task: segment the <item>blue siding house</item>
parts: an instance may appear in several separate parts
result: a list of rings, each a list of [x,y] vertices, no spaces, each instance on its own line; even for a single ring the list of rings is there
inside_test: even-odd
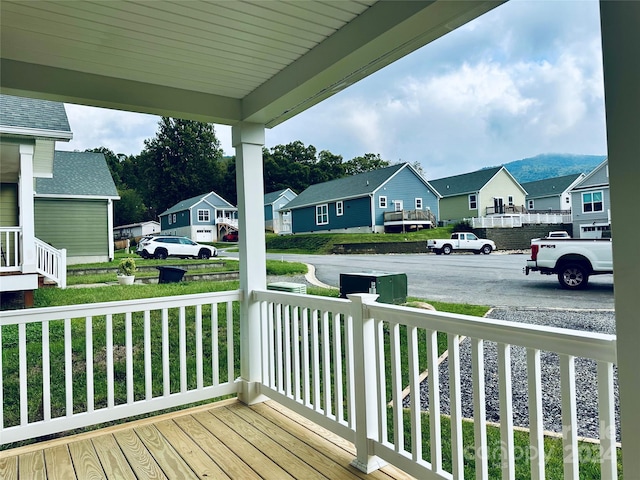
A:
[[[319,233],[331,231],[337,231],[345,233],[397,231],[416,228],[429,228],[437,224],[439,194],[409,163],[402,163],[381,169],[310,186],[284,207],[292,212],[292,233]]]
[[[291,212],[283,208],[298,195],[290,188],[286,188],[275,192],[267,193],[264,197],[265,228],[279,234],[291,233]]]
[[[611,237],[611,203],[609,182],[608,159],[606,159],[571,189],[573,207],[572,212],[573,233],[577,238],[596,238]]]
[[[225,200],[214,192],[210,192],[180,202],[159,215],[162,235],[172,235],[185,236],[197,242],[216,242],[225,234],[238,228],[237,215],[237,208]]]

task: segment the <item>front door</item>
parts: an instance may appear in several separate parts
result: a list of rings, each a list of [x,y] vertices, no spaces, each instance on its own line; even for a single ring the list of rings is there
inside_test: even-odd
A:
[[[504,205],[503,198],[494,198],[494,213],[497,214],[503,214],[504,212]]]

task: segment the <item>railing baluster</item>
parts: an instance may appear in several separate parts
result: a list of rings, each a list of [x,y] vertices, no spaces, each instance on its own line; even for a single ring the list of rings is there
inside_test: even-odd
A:
[[[291,332],[290,305],[283,305],[284,311],[284,319],[283,317],[284,325],[284,364],[285,386],[285,393],[287,396],[291,396],[292,390],[292,383],[291,374],[292,376],[291,364],[292,360],[291,355]]]
[[[577,480],[579,476],[579,460],[577,439],[576,402],[575,375],[575,357],[567,355],[560,355],[561,394],[562,400],[563,445],[564,459],[564,480]]]
[[[227,382],[230,383],[234,381],[235,377],[234,331],[233,320],[233,305],[231,301],[226,303],[226,318],[227,348],[227,365],[228,369],[227,374]]]
[[[503,454],[502,463],[502,479],[515,479],[514,439],[513,432],[512,393],[512,385],[511,364],[510,345],[499,343],[498,350],[499,399],[500,417],[501,444]]]
[[[402,387],[399,326],[396,322],[390,324],[389,328],[390,338],[390,360],[391,370],[393,418],[394,436],[394,444],[396,453],[404,450],[403,408],[401,398]]]
[[[168,312],[168,308],[163,308],[161,312],[162,330],[162,359],[163,381],[163,396],[167,397],[171,394],[170,375],[170,363],[169,350],[170,352],[169,337]]]
[[[275,312],[275,342],[276,340],[275,346],[276,362],[275,364],[277,376],[276,381],[276,390],[280,392],[284,391],[283,382],[284,373],[283,370],[283,351],[282,334],[283,336],[282,327],[282,311],[283,305],[279,303],[274,306]]]
[[[334,380],[334,397],[336,418],[340,423],[344,422],[344,408],[343,385],[342,343],[341,328],[341,319],[342,315],[337,313],[333,313],[333,356],[334,360],[333,364]]]
[[[420,395],[418,342],[417,327],[407,327],[408,350],[409,360],[410,399],[411,403],[410,413],[411,417],[412,455],[414,461],[422,460],[422,437],[421,414]]]
[[[474,427],[475,453],[476,480],[488,480],[488,455],[487,442],[486,419],[485,376],[484,359],[484,343],[482,339],[473,338],[471,341],[473,372],[473,393]]]
[[[87,316],[85,319],[85,330],[86,356],[85,360],[86,366],[86,372],[87,412],[93,412],[94,408],[94,384],[93,361],[94,357],[93,352],[93,343],[92,320],[92,316]],[[133,382],[133,378],[131,378],[132,384]]]
[[[600,429],[599,433],[600,441],[600,452],[601,474],[602,480],[613,480],[618,478],[617,471],[617,455],[616,444],[614,388],[613,381],[613,364],[606,362],[598,362],[598,398]]]
[[[179,353],[180,375],[180,392],[184,393],[187,389],[187,375],[186,352],[186,316],[185,307],[181,306],[179,309]]]
[[[144,327],[144,361],[145,383],[145,399],[149,400],[153,398],[153,382],[152,371],[151,340],[151,330],[150,311],[145,309],[143,319]]]
[[[218,313],[218,304],[211,304],[211,321],[212,339],[211,343],[212,353],[212,384],[216,386],[220,384],[219,373],[219,336]]]
[[[377,361],[376,365],[378,384],[378,397],[379,412],[378,421],[379,441],[384,443],[388,442],[388,428],[387,424],[388,414],[387,405],[388,401],[386,395],[386,385],[387,381],[386,377],[384,341],[384,322],[380,320],[374,320],[375,342],[375,353]]]
[[[43,419],[45,422],[51,420],[51,396],[50,357],[49,332],[49,321],[42,321],[42,370],[43,392]]]
[[[323,382],[324,386],[323,393],[324,410],[325,416],[329,416],[333,413],[331,400],[332,396],[331,371],[330,343],[329,320],[329,313],[325,310],[322,314],[322,348]]]
[[[313,402],[315,411],[320,411],[320,379],[319,356],[319,321],[318,319],[319,311],[313,309],[311,319],[312,350],[313,385]]]
[[[133,352],[132,329],[132,316],[131,312],[126,312],[125,317],[125,346],[126,368],[126,378],[127,400],[127,404],[132,404],[134,401],[134,387],[133,364]]]
[[[293,317],[293,360],[294,393],[293,398],[297,401],[301,399],[301,373],[300,367],[301,363],[300,358],[300,320],[299,315],[300,311],[300,307],[294,306],[292,311]]]
[[[449,375],[451,425],[452,474],[454,478],[463,478],[464,474],[464,460],[463,449],[462,426],[461,396],[460,383],[460,366],[459,345],[460,339],[458,335],[452,334],[448,334],[448,353]]]
[[[20,387],[19,385],[20,392],[19,396],[20,400],[20,424],[25,426],[28,422],[28,389],[27,366],[27,356],[26,333],[26,324],[22,323],[18,325],[19,347],[19,379]]]
[[[195,330],[196,339],[195,337],[196,347],[196,387],[198,390],[202,389],[204,384],[203,373],[203,343],[202,320],[202,305],[196,305],[195,312]]]
[[[304,405],[309,406],[311,402],[310,395],[310,378],[311,372],[310,368],[309,335],[309,310],[305,307],[302,311],[302,340],[301,338],[303,349],[302,361],[303,379],[303,397]]]
[[[542,403],[542,390],[541,369],[540,350],[528,348],[527,353],[528,385],[529,411],[529,419],[531,463],[531,479],[545,480],[545,462],[543,420]]]
[[[273,388],[277,389],[276,378],[276,360],[275,335],[276,321],[275,319],[277,307],[276,303],[268,303],[268,324],[267,322],[268,329],[268,364],[269,372],[267,385]]]
[[[114,374],[113,351],[113,314],[107,314],[105,320],[105,346],[106,350],[105,354],[106,358],[106,369],[107,391],[107,408],[113,408],[115,403],[114,396]]]
[[[64,336],[65,340],[64,344],[65,354],[65,393],[66,397],[65,402],[66,416],[71,417],[73,414],[73,383],[72,356],[71,323],[71,318],[65,318],[64,323]]]
[[[433,470],[437,473],[442,471],[442,448],[441,427],[440,420],[441,416],[440,411],[440,386],[439,377],[437,332],[427,328],[426,332],[428,371],[429,397],[429,414],[430,432],[431,462]]]
[[[345,370],[346,374],[347,396],[347,405],[348,425],[351,429],[355,429],[356,409],[355,395],[354,364],[354,356],[353,347],[354,343],[353,323],[353,319],[351,315],[345,315],[344,318],[345,344],[345,359],[346,363]]]

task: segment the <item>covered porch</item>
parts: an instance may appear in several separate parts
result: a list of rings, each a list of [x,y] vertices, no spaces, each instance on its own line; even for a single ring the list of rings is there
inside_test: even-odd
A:
[[[263,4],[215,2],[200,5],[206,11],[190,12],[173,3],[121,2],[110,3],[2,2],[2,90],[7,93],[233,125],[239,210],[240,291],[1,313],[2,338],[17,351],[16,371],[0,367],[0,445],[227,395],[251,406],[270,399],[354,444],[353,464],[360,472],[374,472],[387,463],[420,478],[462,478],[469,442],[464,440],[460,404],[459,339],[471,337],[473,361],[474,444],[471,450],[477,478],[488,478],[484,384],[484,341],[498,345],[502,478],[516,477],[510,354],[512,345],[526,349],[531,452],[544,452],[542,397],[546,384],[539,372],[541,351],[558,354],[561,386],[565,478],[577,478],[581,467],[578,446],[575,358],[587,358],[597,365],[598,410],[601,478],[616,479],[614,363],[618,374],[623,449],[631,453],[640,449],[640,383],[638,377],[640,325],[637,321],[637,273],[640,269],[633,218],[640,149],[637,141],[640,71],[636,50],[640,37],[635,20],[640,16],[640,5],[630,2],[601,2],[614,251],[617,337],[565,330],[542,330],[515,324],[378,304],[365,294],[342,300],[266,291],[265,270],[262,151],[265,130],[292,117],[351,84],[489,10],[502,2],[344,2],[338,12],[333,4],[313,3],[319,10],[301,22],[293,4],[270,2],[279,7],[265,13]],[[447,430],[439,421],[426,421],[416,401],[404,406],[405,386],[411,398],[417,398],[423,363],[437,365],[439,333],[448,350],[451,408]],[[429,419],[440,419],[440,383],[437,370],[429,371]],[[294,42],[277,27],[272,38],[254,37],[255,19],[284,25],[298,36]],[[530,456],[531,478],[545,478],[544,454]],[[210,33],[230,24],[241,38],[225,37],[232,45],[210,38]],[[640,456],[626,454],[624,472],[640,472]],[[228,8],[233,11],[226,25],[217,25]],[[443,464],[443,451],[450,451],[451,466]],[[151,336],[152,326],[159,325],[160,337]],[[124,32],[122,28],[127,21],[136,25]],[[51,407],[57,396],[64,407]],[[144,380],[133,381],[136,371]]]

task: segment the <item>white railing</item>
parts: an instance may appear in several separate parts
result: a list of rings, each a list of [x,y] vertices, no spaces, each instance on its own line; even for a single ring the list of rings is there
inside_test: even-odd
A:
[[[238,392],[235,380],[240,369],[235,359],[238,352],[238,304],[242,297],[242,291],[223,292],[105,303],[0,312],[0,343],[3,355],[0,359],[0,445],[191,403]]]
[[[66,288],[67,278],[66,249],[58,250],[46,243],[36,238],[35,240],[36,252],[36,258],[37,272],[42,275],[56,282],[61,289]]]
[[[502,216],[492,216],[468,218],[464,219],[470,223],[473,228],[509,228],[520,227],[524,224],[559,224],[572,223],[571,214],[535,213],[537,214],[518,214]]]
[[[20,271],[21,267],[20,250],[20,245],[21,227],[0,227],[0,272],[9,272]]]
[[[217,217],[216,222],[218,224],[226,224],[232,227],[237,230],[238,228],[238,219],[233,218],[221,217]]]
[[[545,479],[543,412],[543,399],[557,397],[556,384],[541,371],[541,352],[558,356],[557,376],[561,398],[564,470],[564,478],[577,478],[579,466],[578,429],[579,414],[592,421],[595,412],[584,412],[577,408],[577,392],[574,364],[576,358],[584,358],[597,364],[597,378],[585,388],[592,389],[597,382],[602,478],[617,479],[614,381],[613,366],[616,359],[616,336],[536,326],[373,303],[374,296],[351,295],[353,301],[322,299],[271,291],[259,291],[253,297],[262,305],[263,384],[262,393],[315,421],[356,444],[359,456],[354,463],[364,470],[371,468],[372,458],[378,457],[419,478],[463,478],[464,460],[474,460],[477,478],[488,478],[490,455],[500,459],[503,478],[515,478],[515,457],[524,453],[514,445],[513,392],[511,348],[523,350],[526,360],[525,392],[516,394],[527,398],[530,439],[527,456],[533,479]],[[501,444],[497,452],[489,452],[487,444],[487,401],[485,397],[485,362],[497,363],[498,412]],[[472,361],[471,371],[465,372],[472,381],[472,394],[461,390],[460,342],[465,337]],[[473,405],[475,448],[463,444],[462,402]],[[439,354],[438,337],[448,352],[448,372],[444,378],[439,368],[428,368],[427,378],[420,377],[426,365],[438,365]],[[445,412],[450,416],[451,438],[444,439],[439,420]],[[418,399],[428,396],[427,417]],[[452,470],[444,470],[443,456],[451,458]],[[491,359],[484,349],[492,344],[496,351]],[[451,408],[440,408],[446,397]],[[443,377],[449,385],[446,390],[441,386]]]

